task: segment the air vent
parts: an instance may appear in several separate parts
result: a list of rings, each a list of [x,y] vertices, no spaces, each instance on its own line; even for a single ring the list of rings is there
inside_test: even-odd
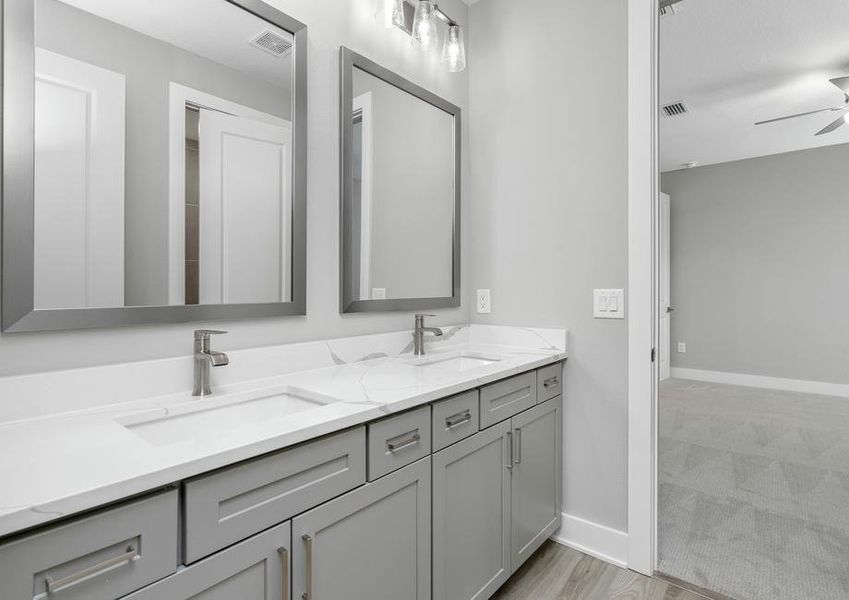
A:
[[[659,12],[661,17],[665,17],[674,15],[678,13],[680,9],[676,5],[683,1],[681,0],[661,0],[659,4]]]
[[[270,30],[265,30],[253,38],[249,43],[253,46],[267,53],[277,57],[281,57],[287,54],[292,48],[292,42],[278,34]]]
[[[673,117],[680,116],[686,114],[690,112],[688,105],[684,101],[680,101],[672,103],[661,106],[661,109],[665,117]]]

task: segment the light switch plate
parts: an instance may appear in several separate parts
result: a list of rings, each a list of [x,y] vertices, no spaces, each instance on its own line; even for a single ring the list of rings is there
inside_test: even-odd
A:
[[[594,318],[605,319],[624,319],[624,289],[594,289]]]
[[[479,314],[487,314],[491,313],[491,294],[489,289],[478,289],[476,293],[476,312]]]

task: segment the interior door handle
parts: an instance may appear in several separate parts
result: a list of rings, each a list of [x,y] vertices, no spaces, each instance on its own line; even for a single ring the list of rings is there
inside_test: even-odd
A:
[[[671,306],[667,306],[666,308],[666,312],[669,313],[670,313],[674,312],[675,308],[676,307]]]

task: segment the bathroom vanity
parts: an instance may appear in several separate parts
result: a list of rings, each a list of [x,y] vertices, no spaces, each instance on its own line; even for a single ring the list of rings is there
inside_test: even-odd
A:
[[[345,363],[339,356],[346,342],[308,343],[266,350],[273,364],[283,357],[314,353],[322,345],[334,364],[254,381],[221,385],[214,395],[194,400],[187,392],[1,423],[0,450],[8,456],[39,431],[45,441],[26,462],[4,463],[3,480],[14,488],[2,493],[0,571],[4,598],[67,598],[91,600],[221,598],[279,599],[380,598],[452,599],[489,597],[560,524],[561,482],[562,361],[566,358],[565,343],[520,347],[521,340],[553,332],[472,325],[448,331],[449,340],[421,358],[404,351],[389,356]],[[75,374],[77,381],[109,378],[101,368]],[[39,387],[39,382],[0,382],[4,391]],[[236,351],[230,360],[240,364],[257,351]],[[143,365],[121,365],[129,372],[155,368]],[[401,343],[409,333],[388,335]]]

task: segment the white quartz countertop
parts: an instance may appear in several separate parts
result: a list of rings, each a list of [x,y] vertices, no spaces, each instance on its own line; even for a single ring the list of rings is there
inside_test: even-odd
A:
[[[92,406],[88,402],[74,411],[72,401],[63,406],[64,411],[14,420],[0,418],[0,537],[159,487],[199,474],[350,427],[567,358],[565,331],[521,329],[522,335],[511,336],[508,328],[479,328],[464,326],[451,330],[453,340],[441,345],[435,343],[425,358],[414,358],[405,345],[400,352],[366,352],[353,362],[343,360],[331,342],[323,342],[333,365],[219,385],[214,395],[198,400],[185,391]],[[43,381],[36,385],[31,381],[0,381],[0,392],[50,388]],[[474,357],[465,370],[434,364],[443,358]],[[271,349],[271,353],[304,352],[312,343]],[[98,381],[96,369],[84,375],[72,374],[75,382]],[[154,366],[130,367],[124,375],[142,375]],[[338,347],[351,352],[353,337],[338,342]],[[361,350],[368,348],[367,336],[357,342]],[[100,378],[115,378],[114,370]]]

